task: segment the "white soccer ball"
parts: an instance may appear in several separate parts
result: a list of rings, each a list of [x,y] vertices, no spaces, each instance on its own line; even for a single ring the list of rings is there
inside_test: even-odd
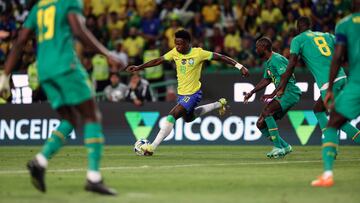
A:
[[[144,156],[145,152],[141,149],[141,146],[145,144],[149,144],[151,143],[147,140],[145,139],[141,139],[137,141],[136,142],[134,145],[134,151],[137,155],[142,156]]]

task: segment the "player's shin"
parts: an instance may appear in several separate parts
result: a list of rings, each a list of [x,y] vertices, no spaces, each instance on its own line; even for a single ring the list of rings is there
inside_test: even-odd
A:
[[[341,127],[341,131],[342,130],[346,133],[347,137],[352,139],[355,143],[360,143],[360,130],[353,126],[348,122],[347,122]]]
[[[259,129],[262,134],[262,136],[264,136],[270,140],[272,143],[272,138],[271,140],[270,135],[267,127],[265,128]]]
[[[196,117],[199,117],[212,111],[220,108],[221,106],[222,108],[222,104],[218,101],[216,102],[200,106],[195,108],[194,113]]]
[[[165,138],[169,135],[173,128],[174,124],[176,120],[175,119],[172,115],[168,115],[168,116],[165,123],[164,124],[161,128],[152,144],[154,150],[155,149],[156,149]]]
[[[86,123],[84,127],[85,128],[84,130],[85,138],[84,142],[88,152],[88,166],[87,179],[91,181],[92,182],[97,182],[101,181],[101,176],[99,171],[100,167],[100,163],[103,150],[104,137],[102,133],[102,129],[100,124],[98,123]]]
[[[333,167],[333,163],[337,153],[336,147],[337,148],[339,141],[337,129],[333,128],[327,128],[324,132],[324,136],[322,148],[322,155],[324,167],[324,171],[332,171]]]
[[[328,122],[327,116],[325,112],[316,112],[315,115],[319,123],[320,128],[323,133],[326,128],[326,126]]]
[[[270,135],[273,142],[274,146],[278,148],[282,148],[281,144],[281,140],[278,138],[280,138],[277,124],[276,125],[275,119],[271,116],[269,116],[265,118],[265,121],[267,125],[269,132]]]
[[[47,165],[47,160],[48,160],[54,156],[62,147],[67,138],[74,128],[71,124],[71,123],[66,120],[62,120],[60,124],[57,129],[52,132],[51,136],[47,141],[43,147],[41,153],[40,153],[36,156],[38,161],[41,166],[45,168]]]

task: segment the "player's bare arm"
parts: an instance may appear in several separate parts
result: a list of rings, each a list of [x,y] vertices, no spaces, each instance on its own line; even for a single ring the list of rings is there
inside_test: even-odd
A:
[[[74,13],[70,13],[67,17],[73,33],[82,43],[83,44],[89,46],[97,52],[107,57],[108,60],[110,64],[111,65],[115,67],[119,70],[123,70],[126,68],[125,67],[121,61],[112,55],[110,51],[101,44],[86,27],[84,17],[78,14]]]
[[[220,61],[227,64],[235,67],[239,69],[244,77],[248,77],[249,76],[249,72],[247,68],[246,68],[241,64],[239,63],[235,60],[225,55],[224,55],[214,52],[213,55],[213,60],[218,61]]]
[[[271,79],[265,78],[263,78],[255,87],[255,88],[245,95],[244,99],[244,103],[248,103],[249,98],[255,93],[263,89],[268,86],[271,82]]]
[[[161,57],[154,59],[147,62],[138,66],[134,65],[129,66],[125,69],[130,72],[134,72],[145,69],[146,68],[157,66],[161,64],[165,61],[164,57]]]
[[[270,99],[276,96],[281,96],[284,92],[288,82],[293,73],[296,66],[298,60],[298,56],[295,54],[291,54],[290,57],[288,65],[285,73],[281,75],[281,78],[279,86],[270,94],[268,95],[263,95],[261,99],[264,101],[268,99]]]
[[[334,95],[332,91],[333,87],[334,81],[339,72],[342,61],[343,58],[346,52],[346,46],[343,44],[339,44],[337,45],[336,45],[330,68],[329,85],[324,101],[325,106],[329,109],[332,108],[333,104],[331,104],[334,99]]]
[[[4,98],[8,98],[10,95],[10,85],[9,87],[10,74],[12,70],[15,66],[17,62],[22,54],[23,49],[25,46],[32,33],[32,30],[24,28],[22,28],[19,32],[17,39],[16,39],[10,52],[5,63],[4,72],[4,74],[0,75],[0,96]]]

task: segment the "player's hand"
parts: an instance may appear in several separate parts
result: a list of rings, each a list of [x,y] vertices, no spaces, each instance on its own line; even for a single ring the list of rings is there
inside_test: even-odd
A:
[[[251,92],[247,93],[244,97],[244,103],[247,104],[248,102],[248,101],[253,94],[253,92]]]
[[[124,71],[126,67],[125,66],[121,60],[112,53],[109,53],[107,56],[108,63],[109,63],[111,67],[115,67],[118,71]]]
[[[270,103],[268,102],[272,101],[275,96],[274,94],[270,94],[268,95],[264,95],[261,97],[261,101],[265,102],[266,103]]]
[[[5,74],[0,74],[0,97],[4,99],[6,99],[10,97],[10,76]]]
[[[243,77],[248,77],[249,76],[249,72],[247,68],[243,67],[241,70]]]
[[[334,98],[334,93],[330,90],[328,90],[325,97],[324,102],[325,107],[330,110],[331,109],[334,107],[334,102],[333,104]]]

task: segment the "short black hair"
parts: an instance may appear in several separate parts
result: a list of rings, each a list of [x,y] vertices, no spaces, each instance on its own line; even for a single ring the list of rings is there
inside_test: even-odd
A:
[[[302,17],[299,17],[297,21],[298,27],[305,28],[310,28],[311,26],[311,22],[310,18],[305,16],[300,16]]]
[[[175,38],[178,38],[186,40],[187,42],[191,42],[191,36],[189,32],[183,29],[178,31],[175,33]]]
[[[263,37],[261,38],[257,41],[257,45],[258,43],[259,45],[264,47],[266,50],[271,51],[272,51],[272,41],[267,37]]]

